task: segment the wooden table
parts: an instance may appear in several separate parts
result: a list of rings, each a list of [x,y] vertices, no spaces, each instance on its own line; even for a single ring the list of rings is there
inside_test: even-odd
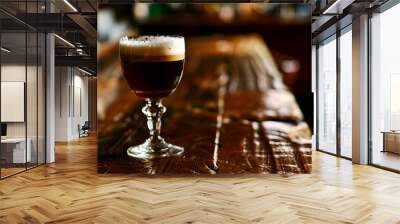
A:
[[[230,174],[253,173],[307,173],[311,171],[311,135],[293,95],[282,82],[282,78],[268,49],[260,37],[256,35],[247,35],[243,36],[217,36],[189,39],[187,43],[185,71],[180,85],[172,95],[164,100],[167,111],[163,118],[162,135],[167,141],[184,147],[185,151],[183,157],[164,158],[146,162],[142,162],[126,155],[128,146],[142,143],[148,136],[145,124],[145,117],[140,111],[143,101],[130,92],[120,73],[119,62],[113,61],[103,68],[99,78],[99,114],[98,155],[98,172],[103,173],[166,174]]]

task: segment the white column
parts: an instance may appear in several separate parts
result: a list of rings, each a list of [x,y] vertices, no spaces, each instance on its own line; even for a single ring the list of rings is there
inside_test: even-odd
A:
[[[55,162],[55,146],[54,142],[55,128],[55,41],[54,36],[51,32],[46,35],[46,97],[46,163],[50,163]],[[54,12],[54,7],[51,1],[46,1],[46,12]]]
[[[46,121],[46,146],[47,144],[46,153],[46,163],[51,163],[55,161],[55,147],[54,143],[55,123],[55,52],[54,54],[55,48],[54,35],[50,33],[46,35],[46,64],[47,62],[46,69],[46,116],[47,114]]]
[[[352,58],[353,65],[352,93],[353,97],[352,102],[352,159],[354,163],[363,164],[368,164],[368,15],[362,15],[361,16],[353,19],[352,28],[353,33],[352,38],[353,53]]]

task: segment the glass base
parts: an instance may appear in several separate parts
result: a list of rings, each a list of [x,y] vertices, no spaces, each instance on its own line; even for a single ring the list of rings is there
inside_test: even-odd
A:
[[[147,140],[147,141],[140,145],[134,146],[129,147],[127,150],[127,155],[142,160],[151,160],[157,158],[162,158],[176,156],[180,156],[184,153],[184,148],[179,146],[174,145],[167,143],[163,140],[159,142],[155,143],[151,143],[151,141]]]

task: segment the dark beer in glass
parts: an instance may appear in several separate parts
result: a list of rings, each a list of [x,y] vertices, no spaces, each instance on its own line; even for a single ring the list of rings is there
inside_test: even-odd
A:
[[[166,109],[161,103],[161,99],[170,95],[176,88],[180,81],[183,71],[185,55],[185,45],[184,38],[179,36],[141,36],[136,38],[124,37],[120,39],[120,57],[123,74],[131,90],[139,97],[146,99],[146,104],[142,110],[147,118],[147,123],[150,133],[150,137],[141,145],[129,147],[127,151],[128,155],[143,160],[149,160],[160,157],[177,156],[183,154],[183,148],[168,143],[160,136],[161,118]]]

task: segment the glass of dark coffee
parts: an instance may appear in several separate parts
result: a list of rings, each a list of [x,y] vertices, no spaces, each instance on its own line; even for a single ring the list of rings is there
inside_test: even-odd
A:
[[[121,38],[119,43],[120,49],[120,58],[124,76],[132,91],[138,96],[146,99],[146,105],[141,109],[147,118],[147,126],[150,132],[150,136],[142,145],[132,146],[127,149],[127,153],[129,156],[143,160],[150,160],[156,158],[174,156],[181,156],[184,150],[183,147],[178,146],[167,143],[160,135],[161,123],[161,118],[167,109],[161,103],[162,98],[169,96],[176,88],[180,81],[183,71],[185,55],[185,44],[184,37],[178,36],[141,36],[136,38],[128,37]]]

